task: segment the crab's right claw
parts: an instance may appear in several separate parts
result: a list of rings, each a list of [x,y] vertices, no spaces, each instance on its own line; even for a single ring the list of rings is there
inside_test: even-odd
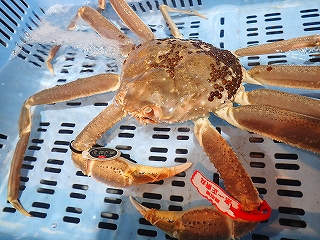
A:
[[[142,216],[152,224],[165,232],[169,235],[180,240],[183,239],[232,239],[241,237],[246,231],[251,231],[258,224],[254,222],[249,223],[245,221],[239,220],[235,221],[225,215],[212,206],[195,208],[184,211],[161,211],[154,209],[150,209],[142,205],[130,196],[130,199],[132,203]],[[246,229],[244,229],[244,221],[245,223]]]
[[[75,165],[80,168],[85,175],[91,176],[95,179],[106,184],[116,187],[125,187],[143,184],[162,180],[166,178],[172,177],[184,171],[190,167],[192,163],[186,163],[179,165],[171,167],[152,167],[134,163],[120,156],[112,159],[99,159],[85,158],[82,154],[78,154],[73,151],[72,156]]]

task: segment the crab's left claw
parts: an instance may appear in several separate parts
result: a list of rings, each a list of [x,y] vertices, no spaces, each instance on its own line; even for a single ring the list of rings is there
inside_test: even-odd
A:
[[[154,209],[150,209],[140,204],[131,197],[131,202],[143,216],[147,220],[153,225],[156,226],[171,236],[180,239],[230,239],[239,238],[248,232],[253,231],[258,222],[251,222],[237,218],[233,219],[221,212],[214,206],[199,207],[190,209],[185,211],[159,211]],[[227,191],[242,204],[241,209],[245,211],[253,211],[258,209],[262,201],[259,196],[258,192],[254,186],[249,175],[246,172],[240,161],[225,140],[206,118],[201,118],[194,121],[195,127],[194,132],[200,144],[204,149],[210,160],[215,166],[224,182]]]
[[[175,238],[182,239],[196,239],[200,236],[205,236],[209,239],[220,237],[219,239],[231,239],[233,238],[230,234],[232,227],[232,220],[229,218],[223,216],[218,210],[213,207],[205,207],[190,209],[186,211],[162,211],[154,209],[150,209],[142,205],[135,200],[131,196],[130,198],[131,202],[144,218],[152,224],[165,232],[169,235]]]
[[[137,202],[134,198],[130,197],[131,202],[144,218],[152,224],[165,232],[169,235],[180,240],[185,239],[232,239],[241,237],[244,232],[252,230],[257,224],[255,221],[250,223],[240,220],[233,220],[217,210],[215,207],[211,206],[194,208],[184,211],[162,211],[154,209],[150,209]],[[243,222],[245,222],[248,229],[244,229]]]

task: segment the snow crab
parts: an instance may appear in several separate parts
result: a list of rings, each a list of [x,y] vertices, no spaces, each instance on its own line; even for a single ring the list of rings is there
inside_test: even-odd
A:
[[[225,183],[226,190],[230,195],[241,203],[241,211],[248,213],[263,211],[264,202],[260,197],[249,176],[234,152],[208,120],[208,113],[213,113],[239,128],[254,132],[301,148],[320,153],[320,121],[319,100],[271,90],[257,90],[250,92],[245,91],[242,82],[311,89],[320,89],[320,66],[258,66],[247,71],[240,65],[238,57],[309,47],[319,46],[320,39],[318,35],[296,38],[258,46],[239,49],[232,53],[198,40],[184,40],[169,15],[172,10],[201,16],[198,12],[176,10],[164,5],[159,7],[175,38],[157,39],[149,28],[139,18],[124,0],[109,0],[112,6],[123,21],[143,42],[135,47],[132,41],[99,13],[105,8],[105,1],[100,1],[98,11],[88,7],[81,7],[68,28],[74,27],[78,18],[84,19],[101,36],[119,41],[122,54],[127,55],[122,67],[121,74],[102,74],[77,80],[67,84],[44,90],[28,98],[22,106],[19,122],[20,139],[17,144],[11,166],[8,184],[8,201],[23,214],[31,216],[22,206],[19,200],[20,172],[22,162],[31,130],[31,106],[61,102],[111,91],[117,91],[114,102],[90,122],[70,144],[73,162],[83,173],[109,185],[123,187],[157,181],[173,176],[188,169],[191,164],[187,163],[172,167],[156,168],[132,163],[121,156],[119,150],[95,146],[97,140],[116,123],[129,114],[143,124],[161,123],[168,124],[190,120],[194,122],[194,134]],[[200,207],[180,212],[170,212],[148,209],[131,198],[133,204],[147,220],[172,236],[181,239],[205,239],[220,238],[227,239],[240,237],[254,229],[259,222],[225,215],[214,207]],[[53,71],[51,61],[60,46],[52,49],[47,62],[49,69]],[[234,108],[233,101],[241,105]],[[198,221],[194,221],[195,215]]]

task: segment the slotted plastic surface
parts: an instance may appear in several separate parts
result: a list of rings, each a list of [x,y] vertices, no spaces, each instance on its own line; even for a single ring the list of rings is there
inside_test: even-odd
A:
[[[124,189],[117,189],[99,183],[84,175],[72,164],[68,145],[90,120],[112,101],[113,93],[105,94],[52,105],[37,106],[33,110],[33,126],[21,173],[21,203],[36,217],[28,218],[15,211],[6,199],[6,191],[9,167],[18,135],[17,123],[21,105],[26,98],[42,89],[66,83],[79,78],[105,72],[119,72],[121,68],[114,59],[104,56],[92,55],[87,51],[67,46],[62,47],[53,63],[56,75],[51,75],[44,64],[51,46],[40,43],[25,44],[25,33],[41,25],[40,19],[46,19],[45,13],[55,5],[58,10],[53,16],[56,24],[66,25],[81,5],[80,1],[46,1],[0,0],[0,91],[1,95],[0,112],[0,239],[102,239],[172,239],[150,224],[131,206],[128,196],[132,195],[146,206],[168,210],[181,210],[209,203],[198,194],[190,182],[191,174],[197,169],[217,182],[217,175],[193,135],[193,126],[189,122],[171,125],[156,125],[140,126],[135,119],[126,119],[116,124],[99,142],[120,149],[127,157],[141,163],[158,166],[174,165],[188,161],[194,163],[191,169],[175,177],[152,184]],[[320,211],[319,200],[320,162],[319,155],[295,148],[249,132],[239,130],[212,116],[212,122],[221,132],[241,159],[262,197],[271,205],[273,212],[270,219],[259,224],[255,231],[247,235],[244,239],[320,239],[320,229],[319,225]],[[320,1],[230,1],[180,0],[151,0],[131,3],[132,7],[150,27],[159,38],[168,37],[170,33],[158,9],[159,5],[163,4],[182,9],[193,9],[207,16],[209,20],[174,13],[174,20],[185,38],[200,39],[221,48],[232,50],[241,47],[300,36],[320,33]],[[242,58],[242,64],[247,68],[260,64],[296,64],[319,65],[320,57],[304,51],[292,52]],[[133,37],[131,32],[123,26],[109,5],[104,14],[126,33]],[[286,90],[320,99],[319,91]],[[85,3],[95,7],[95,1]],[[249,90],[255,87],[247,86]]]

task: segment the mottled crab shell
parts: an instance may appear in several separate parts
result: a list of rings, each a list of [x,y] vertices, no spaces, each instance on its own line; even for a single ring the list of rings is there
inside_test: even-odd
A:
[[[219,109],[232,100],[242,81],[242,69],[238,59],[229,51],[219,49],[207,43],[196,40],[164,39],[155,39],[141,44],[129,54],[122,67],[121,80],[121,84],[118,95],[116,97],[116,102],[124,106],[124,110],[129,114],[135,117],[141,122],[162,123],[169,123],[180,122],[203,116],[209,112]]]

